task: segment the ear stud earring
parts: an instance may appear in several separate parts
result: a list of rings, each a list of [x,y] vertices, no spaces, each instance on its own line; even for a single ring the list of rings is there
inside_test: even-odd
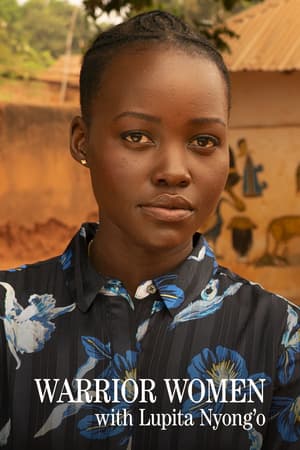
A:
[[[87,160],[85,159],[81,159],[80,161],[82,165],[86,166],[87,164]]]

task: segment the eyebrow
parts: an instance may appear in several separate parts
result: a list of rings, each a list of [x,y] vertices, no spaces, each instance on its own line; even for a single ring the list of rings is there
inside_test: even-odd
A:
[[[161,123],[161,118],[148,114],[139,112],[131,111],[126,111],[117,115],[113,120],[115,121],[123,117],[133,117],[141,119],[146,121],[150,121],[156,123]],[[222,119],[213,117],[209,118],[210,117],[201,117],[197,118],[194,118],[188,121],[188,123],[193,124],[217,123],[221,124],[222,126],[226,127],[225,123]]]
[[[143,113],[131,111],[126,111],[121,113],[114,118],[114,121],[120,119],[120,118],[129,116],[130,117],[140,118],[140,119],[157,123],[161,123],[161,119],[155,116]]]
[[[194,118],[188,121],[189,123],[193,124],[197,124],[214,123],[218,123],[225,127],[227,127],[226,126],[225,122],[221,119],[216,117],[217,118],[213,117],[209,118],[203,117],[205,118]]]

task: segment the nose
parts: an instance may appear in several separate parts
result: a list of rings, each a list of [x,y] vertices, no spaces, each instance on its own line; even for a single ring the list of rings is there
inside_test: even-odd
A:
[[[155,185],[171,187],[187,187],[191,181],[191,175],[188,166],[188,159],[187,150],[182,146],[173,146],[171,145],[165,148],[160,147],[152,174],[152,181]]]

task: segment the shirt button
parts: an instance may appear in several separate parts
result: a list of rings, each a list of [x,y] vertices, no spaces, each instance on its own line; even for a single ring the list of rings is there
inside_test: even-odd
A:
[[[154,294],[157,290],[154,284],[150,284],[146,289],[147,293],[152,294]]]

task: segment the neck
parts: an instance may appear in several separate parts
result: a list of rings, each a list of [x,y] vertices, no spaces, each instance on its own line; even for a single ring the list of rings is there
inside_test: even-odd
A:
[[[164,249],[150,248],[141,247],[132,243],[128,244],[129,239],[121,239],[117,240],[115,236],[105,232],[105,228],[101,224],[89,249],[89,257],[95,269],[103,275],[120,280],[129,293],[134,296],[137,288],[143,281],[152,279],[175,269],[188,255],[192,249],[192,239],[177,247]]]

